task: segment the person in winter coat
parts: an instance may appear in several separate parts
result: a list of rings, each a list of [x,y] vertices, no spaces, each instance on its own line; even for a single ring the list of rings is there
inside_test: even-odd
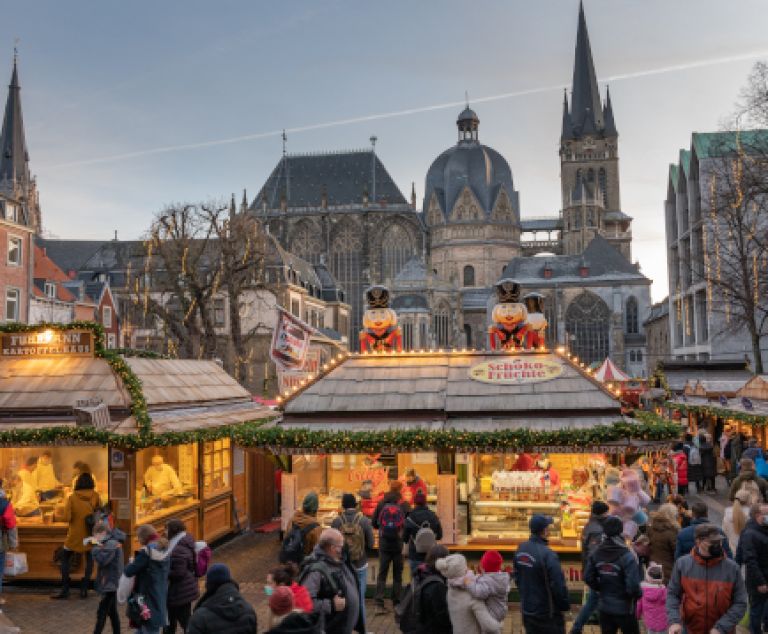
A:
[[[739,566],[732,560],[725,558],[722,546],[722,536],[716,526],[704,524],[695,527],[695,547],[691,554],[682,557],[676,561],[667,590],[666,608],[669,625],[668,634],[709,634],[713,632],[728,634],[734,632],[747,608],[747,597]]]
[[[674,447],[671,457],[675,465],[675,469],[677,474],[677,494],[684,495],[688,493],[688,460],[685,452],[684,452],[682,443],[677,443]]]
[[[646,572],[645,581],[641,583],[642,597],[637,603],[636,612],[636,617],[642,620],[646,628],[646,634],[666,634],[668,626],[666,611],[666,604],[667,590],[663,583],[663,571],[660,565],[651,562]]]
[[[329,528],[322,532],[319,541],[312,554],[302,565],[301,584],[306,587],[313,601],[313,612],[318,615],[321,627],[326,634],[351,634],[355,629],[359,632],[365,631],[360,619],[359,593],[356,575],[350,566],[343,559],[344,537],[337,529]]]
[[[169,582],[167,598],[168,618],[168,625],[164,630],[165,634],[175,634],[178,624],[185,633],[191,614],[192,603],[199,598],[199,588],[196,570],[195,540],[186,530],[184,522],[178,519],[172,519],[166,525],[166,535],[169,541],[170,561],[170,567],[168,577]]]
[[[436,567],[436,560],[448,557],[450,553],[445,546],[438,544],[431,548],[424,562],[418,566],[415,577],[416,583],[419,588],[419,603],[417,607],[418,621],[418,628],[415,634],[452,634],[452,627],[447,600],[447,586],[445,578]]]
[[[708,507],[704,502],[696,501],[691,505],[692,519],[689,526],[680,530],[677,537],[674,559],[676,560],[680,557],[691,552],[695,544],[694,533],[697,525],[710,523],[708,519]],[[724,539],[723,547],[726,554],[729,558],[733,558],[733,554],[726,538],[726,534],[721,530],[721,533]]]
[[[64,504],[64,519],[68,524],[67,534],[64,545],[60,555],[60,565],[62,580],[62,587],[60,591],[52,595],[52,599],[68,599],[70,589],[70,568],[72,558],[75,552],[82,554],[85,560],[85,571],[81,581],[80,594],[81,598],[86,598],[93,568],[93,562],[90,546],[84,545],[84,539],[91,537],[86,522],[86,516],[92,515],[100,506],[100,497],[95,491],[95,484],[91,473],[83,473],[78,477],[73,493],[69,496]]]
[[[564,634],[565,626],[563,613],[571,609],[564,575],[557,554],[548,547],[549,526],[554,522],[550,516],[534,515],[529,522],[530,538],[519,546],[514,558],[515,582],[519,590],[524,629],[527,634]]]
[[[762,504],[753,506],[750,512],[750,518],[741,536],[738,551],[738,563],[744,563],[746,588],[749,597],[750,613],[750,632],[761,634],[768,625],[768,505]]]
[[[622,536],[623,523],[619,517],[609,516],[604,523],[605,539],[589,557],[584,578],[589,587],[599,593],[598,607],[601,631],[615,633],[620,629],[623,634],[640,634],[635,614],[635,601],[642,596],[639,564],[633,552],[629,550]]]
[[[323,529],[317,518],[317,514],[319,507],[319,500],[318,495],[314,492],[310,492],[304,498],[302,502],[302,509],[295,511],[291,519],[291,524],[301,529],[307,528],[313,525],[315,526],[306,533],[304,540],[304,556],[309,555],[313,550]]]
[[[647,533],[650,542],[649,549],[649,559],[661,565],[664,571],[664,579],[666,584],[671,574],[675,559],[675,551],[677,543],[677,536],[680,530],[680,526],[677,520],[678,510],[674,504],[664,503],[655,513],[651,513]]]
[[[205,592],[196,605],[185,634],[252,634],[257,631],[257,618],[254,609],[240,594],[238,585],[232,578],[229,568],[223,564],[214,564],[207,570]]]
[[[377,505],[372,521],[373,528],[380,530],[379,537],[379,568],[375,592],[376,614],[384,614],[388,611],[384,604],[384,595],[388,573],[391,564],[393,572],[392,598],[393,606],[399,604],[402,584],[403,558],[403,542],[402,535],[404,530],[395,538],[391,538],[382,534],[380,520],[385,507],[392,505],[399,506],[402,513],[403,529],[405,525],[405,519],[411,509],[409,504],[402,499],[402,482],[395,480],[390,483],[390,490]]]
[[[734,501],[736,492],[744,488],[752,490],[752,504],[768,500],[768,482],[757,475],[754,462],[751,459],[745,458],[739,461],[740,470],[738,475],[732,482],[729,493],[729,500]]]
[[[117,600],[116,595],[120,577],[123,572],[123,555],[122,546],[127,536],[118,528],[111,529],[107,521],[99,521],[94,527],[92,555],[97,566],[96,579],[96,590],[101,596],[97,611],[97,617],[94,634],[101,634],[108,616],[112,627],[113,634],[120,634],[120,619],[117,607]]]
[[[510,587],[510,578],[509,574],[501,570],[503,560],[501,554],[493,549],[485,552],[481,558],[480,564],[481,574],[477,576],[468,576],[465,586],[473,598],[484,601],[490,614],[501,626],[506,618],[508,610],[508,598]]]
[[[279,585],[269,599],[270,617],[270,628],[266,634],[322,634],[316,618],[312,615],[296,609],[294,603],[294,595],[288,587]]]
[[[135,577],[133,595],[142,595],[150,613],[149,619],[134,624],[140,634],[159,634],[167,619],[167,610],[166,606],[168,582],[168,574],[170,566],[170,553],[167,539],[160,537],[153,526],[148,524],[139,526],[137,530],[137,539],[141,547],[135,554],[133,560],[124,568],[124,575],[129,578]]]
[[[414,574],[418,565],[424,562],[427,553],[434,543],[441,540],[443,535],[441,523],[436,514],[428,508],[426,494],[418,491],[414,496],[414,508],[408,515],[406,519],[403,541],[409,545],[408,558],[412,575]],[[434,532],[434,542],[426,545],[419,544],[420,548],[418,548],[415,539],[420,529],[427,526]]]
[[[731,551],[735,553],[741,536],[750,517],[750,497],[748,491],[742,490],[736,493],[732,506],[726,508],[724,513],[722,526],[723,530],[726,535]]]
[[[701,455],[699,447],[703,441],[699,435],[688,443],[687,458],[688,456],[688,482],[696,484],[696,492],[699,493],[703,491],[703,474],[701,460]]]
[[[717,465],[715,452],[711,437],[708,433],[700,434],[700,443],[699,448],[701,459],[701,463],[704,491],[716,491],[716,484]]]
[[[438,559],[435,564],[436,569],[446,578],[448,588],[447,593],[447,604],[453,631],[465,634],[481,634],[487,632],[500,632],[500,624],[491,616],[485,603],[472,597],[466,590],[464,586],[468,570],[465,557],[460,554],[452,554],[447,557]]]
[[[4,562],[6,551],[18,549],[18,534],[16,526],[17,522],[13,505],[6,496],[5,492],[2,488],[2,480],[0,480],[0,524],[3,528],[2,535],[2,539],[0,539],[0,561]],[[0,567],[0,605],[4,605],[7,601],[1,596],[4,567]]]
[[[331,526],[344,534],[346,530],[352,534],[344,539],[351,564],[355,570],[359,588],[361,615],[364,623],[366,622],[365,605],[365,600],[368,572],[368,564],[367,551],[374,548],[374,537],[371,521],[362,512],[357,510],[357,503],[354,495],[346,492],[342,497],[342,514],[333,520]],[[359,554],[353,554],[353,549],[361,548]]]
[[[609,507],[605,502],[597,500],[592,503],[590,517],[582,532],[581,542],[582,570],[582,576],[586,569],[586,565],[589,555],[594,552],[603,540],[604,534],[603,523],[609,515]],[[570,634],[580,634],[592,615],[597,610],[598,602],[598,594],[590,588],[586,599],[570,630]]]
[[[290,563],[280,565],[272,569],[267,576],[267,583],[265,586],[265,593],[269,598],[278,587],[284,586],[289,587],[293,594],[294,602],[294,609],[309,614],[313,613],[313,602],[306,588],[295,582],[299,575],[299,570],[295,563],[289,562]]]

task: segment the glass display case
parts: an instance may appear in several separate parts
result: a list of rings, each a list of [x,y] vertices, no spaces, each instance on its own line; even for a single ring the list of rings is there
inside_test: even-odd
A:
[[[151,523],[155,520],[186,509],[198,503],[198,444],[189,444],[176,446],[151,448],[137,452],[136,463],[137,467],[136,476],[136,522],[142,524]]]
[[[220,440],[203,443],[203,494],[206,499],[231,491],[231,462],[230,439],[226,438]]]
[[[50,525],[67,526],[61,521],[65,501],[72,492],[78,476],[85,471],[91,474],[103,505],[108,501],[108,450],[100,447],[23,447],[0,448],[0,475],[5,493],[13,504],[19,526]]]

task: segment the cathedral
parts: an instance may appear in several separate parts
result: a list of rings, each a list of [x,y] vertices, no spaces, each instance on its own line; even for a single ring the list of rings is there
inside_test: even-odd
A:
[[[469,106],[457,117],[457,142],[434,159],[426,175],[424,197],[419,208],[413,188],[408,201],[373,150],[295,155],[284,153],[250,206],[284,248],[313,264],[326,264],[346,293],[351,309],[350,348],[356,349],[356,333],[361,327],[365,288],[382,283],[392,291],[391,307],[397,312],[405,348],[487,348],[487,331],[494,300],[493,285],[506,276],[518,281],[526,292],[536,291],[544,294],[550,345],[564,345],[590,365],[609,357],[635,377],[645,373],[645,337],[642,324],[650,308],[650,282],[631,261],[631,217],[621,209],[617,127],[608,90],[604,102],[599,92],[584,12],[580,6],[570,102],[565,94],[559,146],[562,204],[557,214],[541,218],[521,218],[520,197],[506,158],[480,141],[480,118]]]

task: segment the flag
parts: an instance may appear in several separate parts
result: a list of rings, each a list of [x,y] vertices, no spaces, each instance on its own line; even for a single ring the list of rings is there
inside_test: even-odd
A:
[[[299,370],[303,368],[309,347],[311,335],[314,329],[282,308],[277,306],[278,316],[276,326],[274,330],[270,351],[270,357],[281,370]]]

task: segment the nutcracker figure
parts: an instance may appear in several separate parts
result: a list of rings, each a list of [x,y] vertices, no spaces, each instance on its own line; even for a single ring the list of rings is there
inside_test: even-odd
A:
[[[497,298],[497,303],[493,309],[492,316],[493,322],[489,329],[489,342],[491,350],[507,350],[522,346],[528,331],[526,323],[527,313],[525,305],[519,302],[520,294],[520,284],[514,280],[506,278],[498,282],[495,287]]]
[[[368,306],[363,316],[363,330],[359,332],[360,352],[377,352],[402,351],[402,333],[397,324],[397,313],[388,307],[389,301],[389,290],[383,286],[373,286],[366,290],[366,298]]]
[[[523,296],[522,300],[526,307],[528,315],[526,320],[527,332],[523,340],[523,347],[527,349],[537,349],[545,346],[546,340],[545,333],[548,323],[544,313],[544,296],[539,293],[532,292]]]

